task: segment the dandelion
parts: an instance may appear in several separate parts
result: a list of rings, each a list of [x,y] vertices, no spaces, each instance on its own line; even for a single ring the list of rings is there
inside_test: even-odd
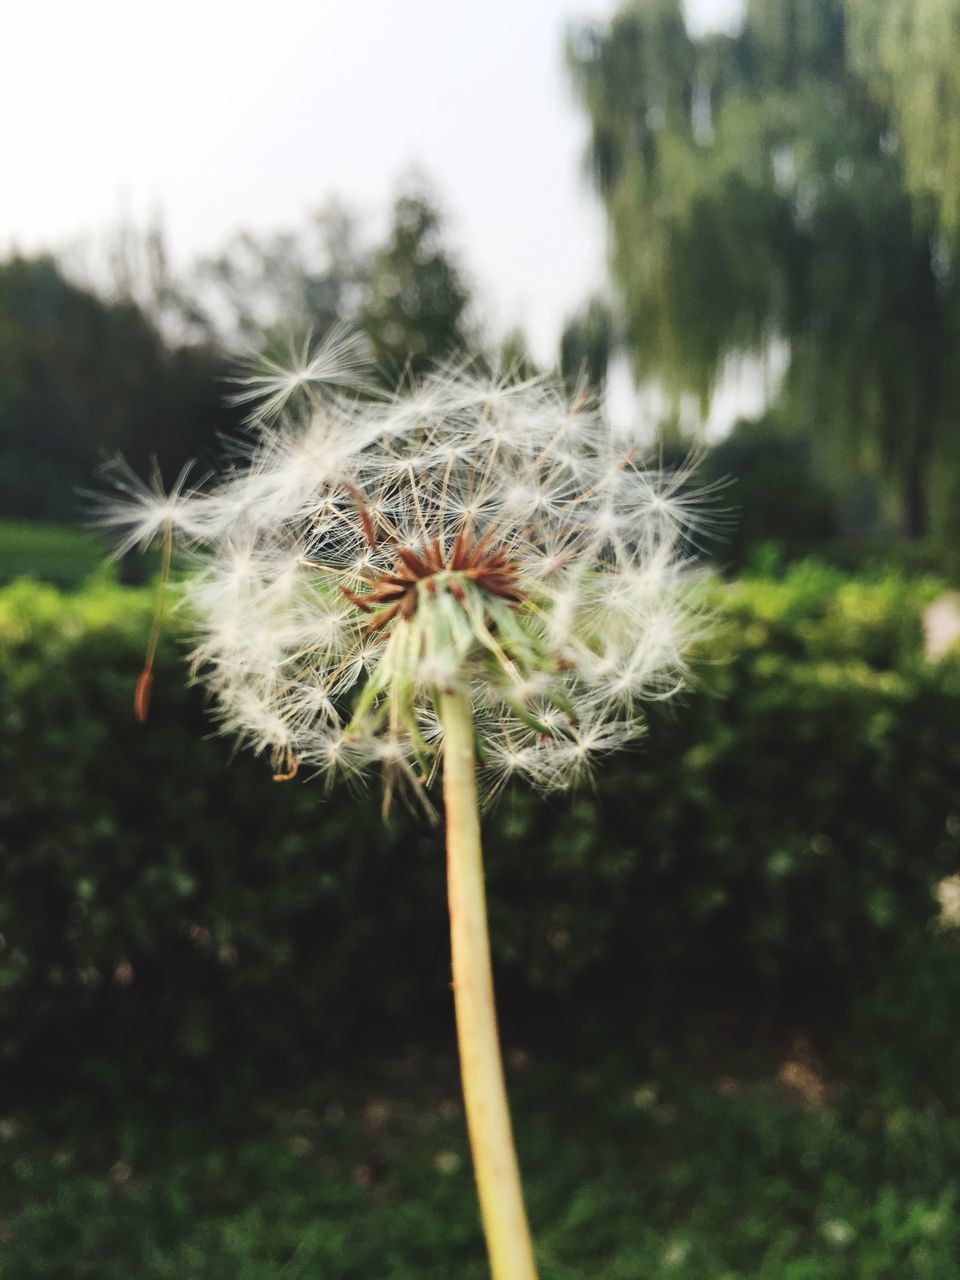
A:
[[[215,486],[187,493],[182,480],[170,496],[124,477],[125,491],[103,513],[126,547],[177,537],[194,564],[181,590],[194,635],[193,670],[211,692],[220,726],[269,759],[275,779],[381,773],[385,806],[399,790],[429,806],[429,784],[442,768],[456,1011],[468,1125],[492,1271],[496,1280],[531,1280],[535,1272],[508,1116],[493,1004],[480,845],[479,796],[493,796],[515,778],[550,791],[589,776],[597,760],[640,736],[644,702],[670,696],[683,685],[690,642],[702,631],[691,545],[708,521],[685,476],[647,470],[594,406],[543,379],[514,384],[459,368],[441,370],[412,389],[379,398],[343,387],[357,348],[339,331],[326,346],[300,351],[290,372],[274,364],[246,377],[239,398],[254,404],[247,452]]]

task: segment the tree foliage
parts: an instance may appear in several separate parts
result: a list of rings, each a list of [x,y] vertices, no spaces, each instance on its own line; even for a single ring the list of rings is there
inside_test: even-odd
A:
[[[175,473],[190,457],[204,454],[231,420],[222,403],[222,365],[214,353],[201,347],[168,345],[155,326],[133,302],[108,300],[67,280],[54,260],[14,258],[0,265],[0,515],[67,520],[76,516],[80,503],[78,488],[92,484],[99,462],[120,452],[144,472],[152,455],[166,474]]]
[[[244,231],[234,236],[217,255],[201,261],[181,291],[184,325],[197,329],[203,338],[224,349],[281,343],[292,334],[322,336],[336,323],[349,323],[367,335],[377,367],[387,382],[406,372],[418,373],[455,353],[468,353],[475,339],[465,318],[471,297],[460,267],[444,241],[444,221],[437,203],[422,182],[409,180],[400,188],[383,242],[370,244],[362,234],[356,215],[338,201],[330,202],[300,226],[263,236]]]
[[[224,405],[238,351],[287,345],[290,336],[321,338],[336,322],[349,322],[367,333],[380,374],[390,382],[407,370],[417,373],[454,354],[469,353],[475,340],[466,319],[470,295],[455,259],[443,242],[443,218],[424,188],[407,184],[396,200],[388,233],[382,245],[365,244],[354,217],[338,203],[329,204],[300,227],[267,235],[237,234],[219,252],[178,277],[169,266],[161,228],[120,228],[108,245],[106,279],[80,284],[80,274],[49,256],[0,262],[0,518],[75,520],[82,505],[77,490],[94,484],[99,463],[120,453],[142,475],[156,462],[169,480],[191,459],[209,460],[219,449],[219,437],[238,428],[239,416]]]
[[[851,49],[853,62],[888,109],[902,149],[905,178],[922,214],[939,224],[951,239],[960,229],[960,9],[954,0],[849,0]]]
[[[560,371],[567,384],[572,387],[582,384],[600,391],[605,387],[613,344],[614,326],[609,307],[601,298],[593,297],[567,323],[562,331],[560,345]]]
[[[259,236],[246,230],[232,236],[219,253],[199,261],[181,292],[184,322],[199,329],[201,337],[224,349],[261,345],[266,337],[278,331],[322,334],[339,321],[356,316],[368,269],[368,252],[360,243],[356,219],[342,203],[333,200],[306,219],[303,225]]]
[[[414,184],[401,192],[394,205],[391,227],[385,243],[373,254],[369,264],[358,319],[373,348],[378,365],[393,382],[398,374],[407,372],[417,376],[444,358],[466,353],[471,345],[466,313],[470,296],[460,270],[444,244],[442,215],[425,190]]]
[[[751,0],[737,35],[693,38],[684,27],[680,0],[633,0],[605,27],[584,27],[570,39],[571,69],[592,126],[591,169],[610,221],[612,273],[623,304],[628,340],[637,376],[657,378],[675,397],[692,390],[707,404],[725,358],[737,351],[762,351],[776,337],[788,338],[791,352],[780,415],[813,436],[835,469],[867,469],[907,533],[918,536],[927,530],[931,504],[946,511],[954,495],[937,491],[931,479],[935,462],[950,463],[940,474],[954,474],[957,391],[950,353],[957,335],[959,291],[934,228],[913,197],[890,109],[852,49],[851,27],[863,36],[865,0]]]

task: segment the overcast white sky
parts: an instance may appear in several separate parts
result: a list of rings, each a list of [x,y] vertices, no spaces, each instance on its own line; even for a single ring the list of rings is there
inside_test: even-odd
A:
[[[416,164],[431,178],[449,217],[449,234],[477,292],[480,312],[494,335],[521,323],[540,359],[552,360],[563,319],[604,280],[603,218],[581,175],[586,126],[572,98],[563,67],[564,32],[576,17],[608,17],[617,6],[612,0],[352,0],[166,0],[165,4],[128,0],[34,0],[6,11],[0,62],[0,118],[4,123],[0,250],[52,247],[102,231],[125,216],[144,223],[159,211],[178,262],[216,247],[236,228],[267,230],[293,225],[334,194],[368,218],[382,214],[404,172]],[[739,0],[689,0],[689,21],[699,27],[730,24]]]
[[[0,253],[64,247],[100,237],[123,219],[144,225],[160,216],[177,266],[216,249],[236,230],[270,231],[296,225],[333,195],[345,201],[371,229],[379,229],[401,177],[415,166],[431,180],[448,218],[448,236],[472,284],[480,317],[491,339],[522,325],[536,359],[552,365],[563,322],[606,279],[603,215],[582,174],[587,125],[573,97],[564,66],[564,35],[576,19],[608,19],[618,0],[273,0],[167,0],[33,0],[5,12],[0,60],[0,119],[5,124],[0,172]],[[739,414],[760,411],[772,372],[751,361],[732,365],[714,400],[707,434],[721,435]],[[656,394],[638,400],[622,365],[611,380],[611,408],[618,418],[638,422],[657,416]],[[735,26],[743,0],[686,0],[688,23],[697,31]]]

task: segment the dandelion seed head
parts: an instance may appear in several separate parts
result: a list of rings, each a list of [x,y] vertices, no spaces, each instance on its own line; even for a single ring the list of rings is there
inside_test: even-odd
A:
[[[482,786],[493,795],[515,777],[549,790],[588,776],[596,760],[639,736],[643,702],[672,695],[684,682],[690,645],[703,629],[696,601],[698,574],[688,547],[710,528],[709,507],[690,489],[690,478],[646,470],[593,406],[544,379],[515,383],[451,366],[388,398],[356,389],[359,348],[340,330],[322,346],[297,348],[288,368],[271,361],[245,371],[235,399],[250,407],[251,434],[242,457],[211,487],[188,492],[184,474],[169,491],[117,470],[118,497],[104,507],[104,522],[116,531],[122,549],[146,545],[169,529],[189,550],[192,568],[183,586],[184,608],[194,630],[193,670],[212,692],[219,725],[268,758],[280,779],[299,769],[329,776],[379,769],[389,781],[419,788],[433,773],[444,735],[435,710],[439,694],[464,690],[473,700]]]

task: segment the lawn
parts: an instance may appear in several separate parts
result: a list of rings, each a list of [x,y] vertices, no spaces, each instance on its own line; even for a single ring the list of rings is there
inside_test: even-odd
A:
[[[451,1057],[418,1054],[357,1066],[249,1101],[223,1085],[216,1104],[135,1101],[40,1107],[30,1120],[14,1112],[0,1123],[4,1183],[0,1195],[0,1275],[6,1280],[418,1280],[482,1280],[486,1273],[454,1062]],[[800,1054],[770,1061],[752,1077],[661,1065],[641,1070],[627,1058],[560,1065],[513,1047],[508,1071],[542,1280],[953,1280],[960,1275],[960,1222],[952,1214],[960,1182],[960,1119],[938,1105],[912,1105],[839,1087]]]
[[[27,575],[65,587],[74,587],[104,564],[109,550],[103,540],[91,531],[65,525],[37,522],[0,521],[0,582]]]

